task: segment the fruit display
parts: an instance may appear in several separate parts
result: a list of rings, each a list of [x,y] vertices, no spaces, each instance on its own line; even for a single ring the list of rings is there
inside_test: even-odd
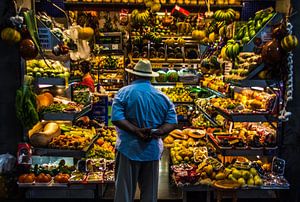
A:
[[[37,102],[40,106],[39,107],[39,113],[43,114],[50,113],[59,113],[76,112],[80,112],[83,108],[84,107],[83,105],[69,100],[69,99],[62,97],[54,97],[52,102],[51,95],[48,94],[47,96],[37,96]]]
[[[194,100],[190,97],[189,92],[187,89],[180,87],[173,87],[171,88],[161,88],[161,91],[169,97],[172,102],[191,102]]]
[[[231,22],[235,20],[235,19],[239,17],[239,13],[234,10],[230,8],[226,10],[219,10],[215,11],[213,17],[218,21],[222,21]]]
[[[243,44],[248,43],[261,29],[275,14],[274,9],[272,8],[266,8],[268,9],[261,10],[256,12],[254,17],[249,19],[247,23],[244,25],[238,30],[236,30],[235,40],[241,40]]]
[[[227,57],[231,59],[235,59],[239,54],[240,50],[240,44],[232,39],[227,41],[227,45],[223,48],[225,48],[225,54],[226,56],[221,56],[226,58],[227,55]]]
[[[105,127],[101,129],[100,130],[100,135],[99,137],[92,146],[90,150],[88,151],[87,156],[87,157],[92,158],[102,158],[106,159],[111,160],[115,158],[115,149],[114,147],[116,142],[117,136],[116,138],[117,134],[116,129],[113,127]]]
[[[99,182],[103,182],[103,172],[91,172],[93,173],[89,173],[87,177],[86,181],[91,183],[92,182],[94,183]]]
[[[223,81],[223,77],[221,76],[213,76],[209,75],[211,76],[206,76],[202,81],[202,87],[207,87],[213,90],[223,93],[227,93],[229,86],[228,84]]]
[[[64,184],[69,183],[69,180],[70,176],[71,175],[67,174],[60,173],[56,175],[53,180],[54,180],[54,183],[60,183]]]
[[[26,63],[26,73],[28,76],[32,76],[36,78],[41,77],[48,77],[65,78],[69,78],[70,76],[70,72],[68,68],[60,62],[58,61],[48,59],[44,60],[38,60],[34,59],[32,60],[27,60]]]
[[[34,183],[36,176],[32,173],[28,174],[23,174],[18,177],[18,182],[21,183],[31,184]]]
[[[72,99],[74,102],[85,106],[91,103],[91,94],[89,88],[87,86],[79,85],[78,86],[74,86],[73,90],[73,94]]]
[[[273,108],[274,102],[276,98],[276,95],[272,93],[269,93],[262,91],[251,90],[246,88],[247,89],[242,89],[238,92],[235,92],[234,97],[234,99],[228,98],[212,98],[210,101],[212,106],[213,106],[220,109],[225,112],[230,113],[251,113],[270,112]]]
[[[35,183],[50,183],[52,179],[51,175],[49,174],[40,173],[40,174],[35,177]]]
[[[206,118],[203,114],[198,114],[196,117],[192,118],[191,122],[193,127],[197,128],[208,127],[213,127],[213,124],[208,120]]]
[[[51,140],[48,145],[49,148],[63,149],[72,150],[81,150],[89,145],[96,134],[96,132],[94,128],[90,129],[85,129],[78,127],[74,126],[70,126],[61,124],[60,127],[62,131],[62,134],[51,139]]]
[[[240,53],[237,57],[237,61],[235,62],[234,63],[231,69],[227,71],[225,69],[225,74],[224,76],[226,81],[233,81],[245,79],[249,74],[252,71],[262,63],[262,59],[261,55],[258,55],[252,52],[242,52],[244,53]]]

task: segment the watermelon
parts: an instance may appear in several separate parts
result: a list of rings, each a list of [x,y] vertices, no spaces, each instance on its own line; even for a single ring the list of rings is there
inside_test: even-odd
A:
[[[157,73],[159,74],[159,76],[155,78],[157,82],[166,82],[167,80],[167,75],[165,71],[161,70],[160,69]]]
[[[169,70],[167,73],[167,78],[169,82],[177,82],[179,78],[177,71],[173,70]]]

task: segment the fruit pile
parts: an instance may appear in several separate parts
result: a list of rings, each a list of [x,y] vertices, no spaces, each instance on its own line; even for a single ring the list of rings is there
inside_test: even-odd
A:
[[[148,24],[149,20],[149,14],[150,14],[148,10],[144,11],[145,12],[140,12],[136,9],[134,9],[131,14],[131,21],[133,25],[141,25]]]
[[[172,102],[191,102],[194,100],[190,97],[189,92],[187,89],[179,87],[174,87],[172,88],[161,88],[161,91],[169,97]]]
[[[240,14],[234,10],[230,8],[226,10],[217,10],[216,13],[215,11],[213,16],[215,20],[220,21],[227,21],[225,22],[229,23],[235,20],[235,19],[239,19],[239,16]]]
[[[36,78],[41,77],[52,77],[65,78],[69,78],[70,76],[69,69],[64,66],[61,62],[48,59],[46,61],[44,60],[38,60],[34,59],[32,60],[27,60],[26,63],[26,71],[28,76],[32,76]]]
[[[177,82],[179,79],[178,72],[175,70],[169,70],[166,72],[162,70],[160,70],[156,72],[159,74],[159,77],[157,77],[154,79],[158,82],[168,82],[166,81],[173,82]]]
[[[202,87],[207,87],[211,89],[222,93],[226,93],[228,91],[229,85],[223,81],[223,77],[221,76],[213,76],[209,75],[211,76],[206,76],[202,81]]]
[[[88,151],[87,156],[87,157],[92,158],[103,158],[109,160],[111,160],[115,158],[115,149],[114,147],[116,142],[117,136],[117,132],[115,128],[113,127],[105,127],[101,129],[100,130],[100,136],[92,146],[92,148]]]
[[[241,40],[243,44],[248,43],[260,30],[275,14],[274,9],[272,8],[266,8],[268,9],[261,10],[256,12],[254,18],[250,18],[246,24],[242,26],[239,30],[236,30],[235,40]]]
[[[247,75],[259,65],[261,64],[262,60],[261,55],[258,55],[252,52],[242,52],[244,53],[240,53],[237,57],[237,61],[234,64],[232,68],[226,72],[225,73],[225,79],[228,80],[240,80],[245,79]]]

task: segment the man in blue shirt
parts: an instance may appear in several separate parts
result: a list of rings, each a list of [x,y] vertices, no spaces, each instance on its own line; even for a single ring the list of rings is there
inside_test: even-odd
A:
[[[159,162],[163,149],[163,143],[161,138],[176,128],[177,122],[177,117],[173,103],[160,91],[154,88],[150,82],[151,78],[159,75],[152,71],[152,67],[149,60],[140,60],[133,69],[125,69],[130,73],[133,78],[133,82],[129,85],[120,89],[114,99],[112,109],[112,123],[117,126],[118,134],[116,145],[117,154],[116,159],[116,179],[115,202],[133,202],[137,183],[141,191],[140,198],[141,202],[156,202],[157,200],[159,166]]]

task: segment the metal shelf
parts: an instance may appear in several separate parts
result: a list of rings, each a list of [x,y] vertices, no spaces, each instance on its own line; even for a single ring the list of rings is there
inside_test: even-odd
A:
[[[260,149],[252,149],[248,147],[244,149],[239,149],[233,148],[225,149],[220,147],[213,136],[212,138],[212,135],[208,135],[210,141],[216,149],[218,153],[222,154],[224,156],[275,156],[278,152],[278,148],[271,149],[267,149],[263,147]]]
[[[251,113],[245,114],[241,113],[231,114],[227,113],[222,110],[218,108],[214,107],[215,111],[221,115],[228,120],[232,121],[233,122],[266,122],[270,119],[267,117],[269,117],[273,116],[269,113],[255,113],[249,114]]]
[[[218,97],[220,97],[225,98],[226,96],[226,95],[222,93],[212,89],[208,87],[201,87],[207,90],[211,93],[217,96]]]

